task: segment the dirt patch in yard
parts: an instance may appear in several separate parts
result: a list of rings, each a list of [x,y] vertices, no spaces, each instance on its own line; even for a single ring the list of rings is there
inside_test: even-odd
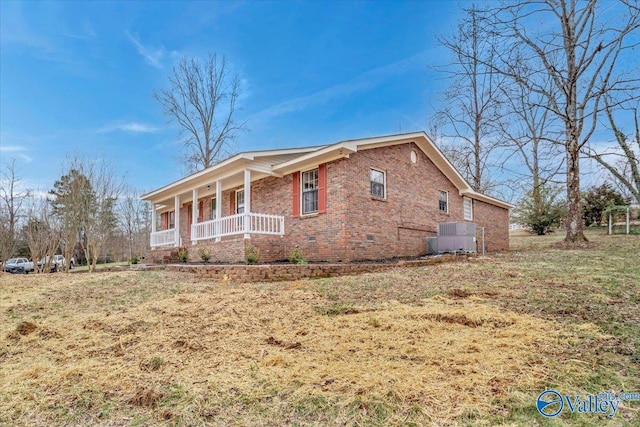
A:
[[[0,412],[21,425],[32,422],[81,424],[93,418],[103,405],[113,408],[102,421],[108,423],[130,412],[153,423],[190,420],[191,402],[215,411],[222,425],[240,415],[237,401],[254,403],[284,401],[303,406],[315,402],[337,402],[332,409],[357,417],[372,410],[376,402],[393,401],[395,406],[388,422],[410,415],[416,421],[438,420],[449,423],[471,410],[486,413],[497,412],[496,401],[516,389],[536,388],[549,377],[545,367],[564,338],[550,323],[490,306],[481,298],[454,293],[456,300],[438,296],[422,300],[418,306],[389,301],[371,306],[354,306],[334,311],[317,310],[328,302],[303,281],[282,286],[256,285],[225,286],[195,285],[180,294],[125,307],[116,314],[93,313],[91,304],[79,302],[80,311],[55,313],[51,307],[40,311],[48,314],[28,323],[10,316],[19,313],[29,318],[24,306],[15,311],[4,302],[0,307],[2,319],[30,331],[45,327],[51,335],[46,339],[30,332],[9,340],[6,333],[0,339],[5,351],[0,389]],[[43,283],[36,277],[22,287],[21,296],[8,298],[15,304],[41,303],[33,295]],[[129,274],[110,279],[111,293],[136,280]],[[66,293],[74,286],[57,282],[57,292]],[[58,297],[45,285],[44,289],[54,301]],[[242,419],[250,423],[251,413]]]

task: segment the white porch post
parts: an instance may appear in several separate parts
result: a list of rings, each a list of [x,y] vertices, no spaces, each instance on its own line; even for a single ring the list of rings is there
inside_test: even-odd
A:
[[[249,213],[251,212],[251,171],[245,168],[244,173],[244,201],[245,205],[244,210],[244,232],[245,230],[244,238],[250,238],[250,217]]]
[[[156,204],[152,202],[152,209],[151,228],[151,232],[152,234],[156,232],[157,230],[157,217]],[[151,249],[155,249],[155,247],[153,244],[153,237],[151,237]]]
[[[194,232],[195,224],[197,224],[197,220],[199,215],[198,210],[199,206],[198,199],[198,191],[196,187],[192,192],[192,215],[191,224],[192,224],[190,232],[192,245],[196,244],[195,237],[196,237]]]
[[[175,241],[174,246],[179,248],[180,244],[180,199],[179,195],[176,195],[174,199],[175,209],[174,213],[175,221],[174,227],[175,233]]]
[[[220,219],[222,215],[222,202],[223,204],[222,197],[222,181],[217,179],[216,184],[216,217],[215,215],[216,220],[221,220]],[[214,231],[216,236],[216,241],[221,241],[220,232],[220,223],[221,222],[217,221],[215,225],[215,229]]]

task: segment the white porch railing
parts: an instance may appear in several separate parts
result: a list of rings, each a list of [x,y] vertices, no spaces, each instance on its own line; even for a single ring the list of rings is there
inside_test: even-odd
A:
[[[175,229],[173,228],[167,230],[159,231],[151,233],[151,247],[166,246],[175,246]]]
[[[195,241],[233,235],[249,233],[274,235],[284,235],[284,216],[254,213],[242,213],[194,224],[191,227],[191,240]]]

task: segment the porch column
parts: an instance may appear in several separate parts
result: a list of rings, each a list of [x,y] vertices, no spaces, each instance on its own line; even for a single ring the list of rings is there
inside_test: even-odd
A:
[[[222,180],[217,180],[216,183],[216,227],[215,231],[216,235],[216,242],[219,242],[221,240],[220,235],[220,223],[222,216]]]
[[[157,213],[156,209],[157,207],[155,203],[152,203],[152,207],[151,226],[151,230],[152,236],[157,230]],[[155,247],[153,244],[153,235],[150,240],[152,241],[150,243],[151,249],[155,249]]]
[[[244,210],[245,215],[244,218],[244,232],[245,230],[244,238],[250,238],[250,222],[251,202],[251,171],[245,168],[244,173],[244,201],[245,205]]]
[[[195,238],[195,234],[193,231],[195,224],[197,224],[197,220],[199,216],[198,210],[199,206],[198,199],[198,191],[196,187],[192,192],[192,220],[191,218],[192,229],[188,230],[190,234],[191,238],[191,243],[194,244],[196,243]]]
[[[175,239],[174,246],[179,248],[180,244],[180,199],[179,195],[176,195],[174,199],[175,209],[175,215],[174,213],[175,219],[174,229],[175,233]]]

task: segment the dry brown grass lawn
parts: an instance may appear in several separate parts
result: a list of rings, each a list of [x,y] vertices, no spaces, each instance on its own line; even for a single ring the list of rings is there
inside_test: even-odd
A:
[[[558,257],[566,259],[567,251],[551,256],[522,239],[514,252],[484,260],[324,280],[268,284],[233,285],[185,282],[181,276],[150,272],[0,276],[0,425],[490,425],[495,424],[530,425],[546,423],[534,412],[534,399],[547,386],[595,387],[620,387],[622,382],[637,388],[637,366],[620,352],[634,343],[628,339],[640,322],[632,317],[631,327],[622,322],[620,334],[576,313],[585,313],[581,304],[574,303],[574,312],[564,315],[566,300],[553,305],[536,291],[525,288],[537,283],[541,294],[554,289],[566,296],[576,285],[559,273]],[[530,263],[545,263],[549,280],[567,281],[565,288],[544,284]],[[624,425],[638,413],[630,404],[607,425]],[[640,300],[639,287],[620,286],[626,292],[636,292],[636,308]],[[601,300],[612,298],[604,288],[598,290]],[[580,418],[576,425],[588,423],[599,419]],[[635,265],[625,278],[640,273]],[[595,366],[605,362],[605,371]]]

